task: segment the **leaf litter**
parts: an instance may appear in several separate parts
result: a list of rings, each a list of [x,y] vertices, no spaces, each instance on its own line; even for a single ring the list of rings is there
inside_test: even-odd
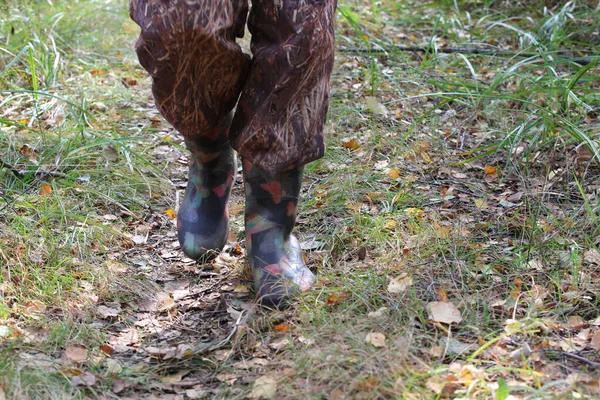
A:
[[[565,213],[570,205],[582,206],[576,199],[554,195],[570,185],[555,166],[547,177],[526,181],[504,173],[502,157],[491,157],[481,164],[449,165],[443,158],[458,155],[481,139],[486,122],[481,114],[471,121],[460,106],[439,109],[440,133],[425,126],[400,159],[386,147],[385,140],[414,122],[414,117],[438,106],[433,98],[398,101],[385,81],[377,95],[362,96],[363,78],[350,72],[367,70],[360,57],[341,55],[337,95],[346,90],[356,99],[345,104],[368,111],[371,117],[354,116],[352,122],[333,115],[334,124],[343,126],[341,137],[332,125],[332,145],[341,147],[347,159],[329,161],[331,171],[344,171],[347,166],[378,171],[382,181],[374,183],[359,173],[355,190],[361,191],[361,178],[368,184],[363,197],[350,198],[344,209],[359,221],[366,216],[384,215],[381,230],[393,235],[391,241],[372,245],[354,237],[344,245],[354,249],[335,259],[341,275],[348,272],[380,277],[380,293],[367,292],[379,300],[366,309],[358,306],[357,337],[399,376],[408,365],[424,377],[420,383],[443,397],[452,398],[479,391],[481,399],[493,392],[496,398],[522,398],[517,387],[537,388],[535,379],[564,379],[574,390],[598,393],[596,355],[600,342],[600,318],[594,310],[600,261],[597,237],[590,236],[596,247],[581,249],[571,245],[575,240],[566,237],[556,242],[567,254],[560,257],[518,253],[538,235],[548,241],[562,235],[556,221],[569,225]],[[254,309],[249,280],[243,270],[243,249],[237,241],[243,225],[241,185],[236,185],[232,203],[233,238],[221,256],[208,265],[199,265],[181,256],[175,230],[176,206],[163,199],[182,194],[185,184],[185,153],[168,143],[182,144],[182,138],[161,121],[150,102],[139,102],[134,123],[151,126],[155,135],[147,149],[154,159],[172,163],[165,170],[173,191],[153,197],[153,208],[136,218],[121,208],[99,207],[99,220],[126,233],[122,248],[106,251],[105,267],[116,275],[108,297],[97,295],[95,286],[81,282],[82,299],[73,310],[85,304],[95,310],[92,325],[107,332],[106,342],[97,348],[68,344],[61,358],[24,350],[21,365],[55,368],[63,360],[78,367],[65,372],[75,387],[97,386],[99,377],[90,371],[97,353],[103,353],[106,374],[119,374],[120,365],[134,372],[133,379],[114,379],[111,392],[131,397],[149,393],[137,378],[148,379],[158,391],[151,398],[218,397],[223,393],[248,394],[253,398],[275,398],[290,386],[313,395],[325,393],[337,398],[367,398],[379,385],[377,378],[344,376],[343,369],[365,373],[374,368],[368,357],[364,359],[351,355],[352,330],[323,336],[306,330],[314,321],[300,312],[282,320]],[[350,288],[325,290],[336,282],[327,276],[321,283],[327,326],[353,319],[346,308],[366,302]],[[330,224],[357,236],[356,227],[339,217],[329,198],[336,187],[322,188],[314,215],[323,226]],[[339,377],[298,373],[288,350],[300,346],[325,369],[340,364]],[[472,329],[472,309],[485,308],[492,326],[504,328],[496,337]],[[421,307],[409,302],[411,291],[423,302],[427,318],[395,320],[400,307]],[[407,336],[416,333],[422,342],[412,348],[414,364],[401,357],[407,346],[397,334],[386,337],[387,329],[397,329]],[[549,212],[535,220],[518,209],[539,196],[548,196],[544,206]],[[43,338],[29,333],[21,321],[3,324],[0,337]],[[330,243],[311,233],[303,243],[311,259]],[[148,98],[149,88],[135,75],[116,79],[130,90],[140,91]],[[424,248],[457,237],[456,246],[429,258]],[[370,27],[403,40],[418,40],[420,33],[401,34],[396,26]],[[114,145],[103,148],[103,158],[110,163],[123,162],[123,154]],[[56,187],[42,182],[37,195],[46,198],[57,196]],[[46,262],[47,253],[29,249],[28,259],[41,266]],[[28,314],[51,314],[53,310],[31,304],[23,308]],[[403,393],[405,381],[401,375],[385,393]],[[569,268],[558,270],[556,280],[546,279],[545,270],[561,263]],[[92,70],[94,78],[111,79],[110,69]],[[450,155],[439,153],[437,135],[449,145]],[[381,139],[381,154],[369,154],[373,139]],[[417,227],[427,225],[434,227],[432,236],[423,238]],[[521,270],[510,271],[507,263],[522,258]],[[598,186],[594,180],[585,187],[591,200]],[[291,369],[289,378],[268,375],[285,368]],[[454,250],[471,248],[465,263]],[[35,152],[24,150],[23,156],[35,161]],[[495,283],[488,288],[477,283],[487,279]],[[326,177],[317,168],[315,183]],[[496,372],[485,372],[486,365],[497,366]],[[382,130],[381,137],[373,134],[373,125]],[[509,372],[512,367],[527,370],[518,374]],[[213,350],[195,356],[197,348]],[[385,69],[388,60],[376,60]],[[448,38],[433,38],[444,45]],[[578,163],[586,157],[578,150]],[[515,154],[525,150],[518,144]],[[538,159],[543,166],[551,161]],[[452,274],[439,272],[446,267]]]

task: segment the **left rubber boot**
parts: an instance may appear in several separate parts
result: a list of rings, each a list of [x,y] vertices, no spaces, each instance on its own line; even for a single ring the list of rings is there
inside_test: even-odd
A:
[[[186,146],[191,153],[189,160],[189,177],[184,198],[178,212],[178,219],[177,224],[179,241],[183,251],[188,257],[202,262],[207,261],[217,255],[222,249],[227,241],[229,229],[228,200],[236,172],[235,153],[228,143],[203,139],[197,141],[185,139]],[[218,138],[226,137],[226,127],[220,127],[224,134],[219,134]],[[231,121],[224,121],[225,126]]]
[[[289,170],[271,175],[244,160],[243,166],[246,195],[245,223],[246,229],[246,249],[249,263],[254,275],[254,285],[257,297],[263,305],[279,307],[284,306],[294,297],[301,293],[311,289],[315,281],[315,276],[306,266],[303,259],[300,243],[292,233],[296,218],[296,212],[303,175],[303,168]]]

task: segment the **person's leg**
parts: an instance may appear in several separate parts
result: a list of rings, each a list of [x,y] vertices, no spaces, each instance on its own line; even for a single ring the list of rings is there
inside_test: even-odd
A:
[[[335,47],[334,36],[334,16],[337,0],[253,0],[248,25],[252,37],[251,48],[253,55],[252,66],[240,98],[229,136],[233,147],[245,158],[268,172],[275,172],[304,165],[323,156],[325,151],[324,128],[329,101],[330,77],[333,68]]]
[[[136,45],[136,51],[141,64],[148,71],[153,81],[152,90],[157,108],[169,123],[184,136],[186,145],[191,152],[189,165],[190,173],[186,193],[178,214],[178,232],[183,251],[191,258],[200,259],[221,249],[226,241],[228,230],[227,202],[235,173],[234,154],[229,143],[228,134],[232,110],[246,81],[251,60],[235,42],[235,38],[243,35],[247,12],[247,0],[130,0],[130,16],[141,28],[141,33]]]
[[[245,214],[246,232],[246,249],[250,266],[254,274],[255,290],[260,301],[264,304],[277,306],[292,296],[310,289],[315,280],[314,274],[305,266],[299,242],[291,233],[296,219],[296,209],[302,182],[302,167],[273,174],[267,174],[257,166],[245,161],[243,165],[246,196],[246,210]]]
[[[254,0],[248,23],[252,38],[253,62],[229,133],[234,147],[242,155],[246,193],[246,247],[258,297],[264,303],[278,305],[298,293],[310,289],[316,278],[305,265],[298,240],[291,234],[296,218],[296,208],[302,181],[303,165],[322,156],[324,152],[323,130],[329,101],[329,80],[333,65],[334,49],[334,22],[335,0]]]

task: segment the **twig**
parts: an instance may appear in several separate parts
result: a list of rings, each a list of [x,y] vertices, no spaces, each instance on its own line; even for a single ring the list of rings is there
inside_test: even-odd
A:
[[[531,52],[516,52],[504,50],[473,48],[447,47],[439,47],[403,46],[395,45],[388,48],[343,48],[338,51],[346,53],[388,54],[393,51],[431,53],[435,52],[440,53],[462,53],[488,55],[515,56],[527,58],[528,57],[538,57],[542,54]],[[583,66],[594,62],[596,58],[590,57],[574,57],[559,53],[555,55],[561,59],[568,60]]]
[[[600,362],[597,362],[589,360],[581,356],[571,353],[563,351],[556,350],[552,350],[550,351],[546,351],[546,352],[559,354],[567,358],[571,358],[571,359],[579,361],[585,364],[591,368],[589,369],[600,369]]]
[[[234,336],[238,331],[241,324],[240,322],[246,311],[241,311],[239,316],[233,328],[229,334],[223,339],[218,341],[214,341],[206,345],[202,346],[198,346],[193,352],[194,355],[204,355],[211,352],[221,348],[228,344]]]
[[[7,162],[6,162],[1,159],[0,160],[0,168],[5,168],[11,171],[16,177],[20,178],[24,177],[23,176],[18,169],[17,169],[13,166]]]
[[[33,171],[24,170],[20,170],[15,167],[11,164],[1,159],[0,160],[0,168],[5,168],[11,171],[16,177],[20,179],[24,178],[28,174]],[[47,176],[59,178],[64,178],[68,176],[64,173],[53,171],[47,171],[39,169],[34,172],[34,176],[42,178]]]

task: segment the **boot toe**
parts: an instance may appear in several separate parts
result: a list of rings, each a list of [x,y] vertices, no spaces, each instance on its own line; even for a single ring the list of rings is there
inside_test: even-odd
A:
[[[204,262],[208,261],[216,257],[223,248],[227,240],[227,231],[225,234],[218,237],[210,235],[205,235],[189,232],[180,232],[179,239],[182,250],[186,256],[194,260]]]
[[[286,276],[289,274],[274,274],[264,271],[256,277],[255,287],[258,301],[263,305],[268,307],[283,308],[287,307],[293,299],[297,297],[302,293],[310,290],[313,286],[316,279],[315,275],[307,267],[303,266],[297,268],[291,276]]]

